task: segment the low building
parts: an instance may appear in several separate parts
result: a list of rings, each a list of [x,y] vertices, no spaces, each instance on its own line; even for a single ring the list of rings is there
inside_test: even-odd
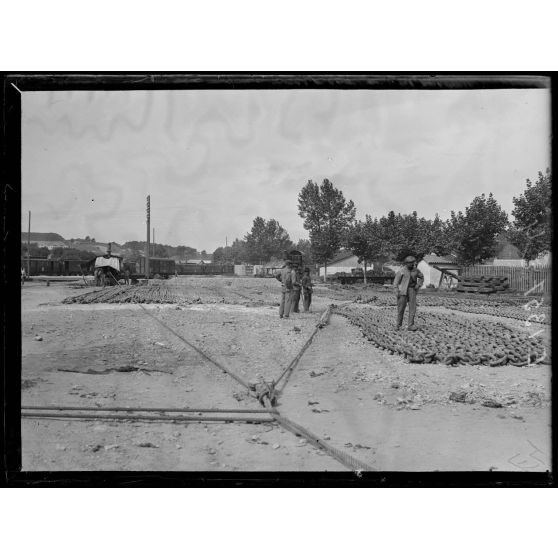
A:
[[[250,264],[242,264],[238,265],[234,265],[234,274],[240,276],[253,276],[254,274],[254,266]]]
[[[266,276],[275,276],[276,273],[280,272],[284,265],[284,260],[271,260],[263,265],[261,273]]]
[[[528,262],[523,258],[519,249],[507,239],[505,235],[500,235],[497,239],[497,247],[495,255],[493,259],[486,260],[483,264],[488,265],[514,267],[545,267],[551,265],[551,254],[549,253]]]
[[[351,270],[357,268],[363,268],[363,265],[358,263],[358,257],[354,255],[348,250],[341,250],[334,258],[327,263],[327,275],[329,276],[338,273],[351,273]],[[325,266],[319,266],[319,275],[324,278],[326,271]]]
[[[449,255],[443,256],[438,256],[432,253],[423,257],[423,258],[417,265],[417,267],[422,273],[424,277],[423,289],[431,285],[437,288],[452,288],[457,286],[457,280],[454,276],[458,275],[460,268],[454,257]]]

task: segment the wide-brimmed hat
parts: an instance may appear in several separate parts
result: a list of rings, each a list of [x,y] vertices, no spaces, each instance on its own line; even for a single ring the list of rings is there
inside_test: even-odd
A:
[[[416,260],[414,256],[408,256],[404,259],[404,263],[414,263]]]

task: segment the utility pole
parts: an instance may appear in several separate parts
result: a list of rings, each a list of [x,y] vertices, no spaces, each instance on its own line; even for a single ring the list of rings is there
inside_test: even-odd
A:
[[[228,237],[226,237],[226,247],[228,247]]]
[[[31,211],[29,210],[28,228],[27,247],[27,275],[29,278],[30,274],[30,239],[31,219]]]
[[[155,243],[156,245],[155,238],[155,228],[153,228],[153,252],[152,254],[154,258],[155,256]]]
[[[146,279],[149,279],[150,273],[149,275],[150,267],[149,263],[150,251],[150,197],[148,194],[147,199],[147,238],[145,254],[145,269]]]

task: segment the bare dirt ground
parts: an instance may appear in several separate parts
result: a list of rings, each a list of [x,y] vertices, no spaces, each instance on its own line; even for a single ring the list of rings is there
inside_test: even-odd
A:
[[[312,314],[300,313],[287,320],[278,319],[279,284],[274,279],[181,277],[165,282],[196,300],[196,296],[222,302],[181,304],[145,304],[146,312],[137,304],[61,304],[62,299],[96,289],[72,287],[72,283],[27,282],[22,288],[22,405],[81,405],[91,407],[197,407],[255,409],[262,408],[243,386],[202,357],[157,322],[154,316],[246,380],[277,378],[306,342],[322,313],[331,302],[339,303],[344,295],[320,285],[316,288]],[[550,366],[539,365],[527,367],[446,366],[439,364],[413,364],[375,348],[344,317],[333,314],[328,326],[319,331],[294,371],[279,401],[278,411],[377,470],[409,471],[452,470],[544,471],[550,469]],[[23,470],[314,471],[347,470],[341,463],[275,424],[121,422],[22,418]],[[499,409],[482,405],[489,396],[505,402]],[[516,320],[499,319],[515,328],[525,327]],[[131,372],[115,371],[120,365],[141,368]],[[468,394],[466,399],[454,401],[456,392]],[[437,308],[419,308],[419,312],[445,311]],[[494,319],[489,316],[467,315],[472,319]],[[102,374],[82,373],[90,369],[106,372]]]

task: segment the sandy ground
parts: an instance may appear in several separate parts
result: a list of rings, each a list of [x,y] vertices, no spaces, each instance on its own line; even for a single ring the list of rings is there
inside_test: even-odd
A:
[[[312,313],[295,315],[287,321],[278,319],[279,284],[274,279],[182,277],[168,281],[184,291],[233,300],[236,304],[145,305],[147,313],[137,304],[60,304],[64,298],[93,289],[74,289],[70,283],[27,282],[22,288],[22,405],[57,405],[163,407],[262,408],[241,384],[212,365],[153,319],[153,315],[246,380],[277,378],[310,336],[321,312],[341,297],[321,286],[316,289]],[[448,367],[437,364],[411,364],[396,355],[390,355],[371,346],[345,318],[334,314],[328,326],[320,331],[294,371],[279,401],[278,411],[327,440],[332,446],[355,456],[375,469],[401,471],[454,470],[543,471],[550,469],[550,366],[539,365],[525,368],[468,366]],[[342,464],[275,424],[213,423],[161,423],[22,419],[23,470],[315,471],[346,470]],[[58,370],[98,370],[125,365],[140,366],[147,371],[116,372],[98,375]],[[451,401],[450,393],[465,389],[478,397],[474,404]],[[492,394],[507,402],[502,408],[485,407],[479,394]],[[525,327],[515,319],[505,321],[516,328]],[[434,307],[419,311],[443,311]]]

